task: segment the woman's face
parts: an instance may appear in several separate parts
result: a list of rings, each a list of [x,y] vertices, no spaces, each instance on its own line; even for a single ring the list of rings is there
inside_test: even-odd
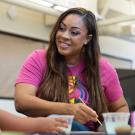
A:
[[[61,23],[59,28],[56,34],[56,43],[58,51],[58,52],[66,58],[69,58],[80,57],[80,55],[82,48],[84,45],[84,43],[88,41],[88,37],[87,33],[88,33],[85,25],[81,16],[75,14],[71,14],[64,18],[64,19]]]

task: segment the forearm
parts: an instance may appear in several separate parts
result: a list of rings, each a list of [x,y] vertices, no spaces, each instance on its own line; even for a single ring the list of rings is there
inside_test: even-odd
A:
[[[115,111],[117,112],[129,112],[129,109],[127,104],[126,104],[122,106]]]
[[[129,112],[129,108],[127,103],[124,97],[119,98],[117,101],[116,101],[112,103],[109,104],[109,111],[114,112]]]
[[[37,124],[36,119],[25,117],[20,117],[7,112],[2,110],[0,110],[0,128],[3,130],[17,131],[30,132],[36,132],[38,124],[37,126],[36,122]]]
[[[21,96],[19,100],[16,100],[16,107],[17,111],[18,111],[25,114],[25,115],[30,116],[36,117],[39,116],[46,116],[50,114],[70,114],[70,113],[72,114],[73,112],[70,106],[70,104],[66,103],[51,102],[49,101],[43,100],[37,97],[29,95],[23,95],[25,96]],[[69,109],[70,107],[70,111]]]

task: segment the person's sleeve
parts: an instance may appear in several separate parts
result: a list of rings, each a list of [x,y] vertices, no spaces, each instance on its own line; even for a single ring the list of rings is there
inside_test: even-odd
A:
[[[27,57],[22,66],[20,70],[18,76],[17,74],[16,84],[20,83],[24,83],[31,84],[37,87],[40,85],[42,78],[43,80],[44,68],[43,55],[41,55],[42,51],[41,50],[38,50],[34,51]]]
[[[102,74],[102,84],[106,98],[109,102],[112,102],[117,100],[123,95],[123,91],[121,86],[120,83],[117,73],[114,67],[107,61],[105,62],[103,67],[104,67]]]

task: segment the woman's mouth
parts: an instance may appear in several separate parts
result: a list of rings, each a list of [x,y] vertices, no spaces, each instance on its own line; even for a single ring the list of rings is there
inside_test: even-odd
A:
[[[68,44],[64,42],[59,42],[59,47],[64,49],[65,47],[65,49],[69,47],[69,44]]]

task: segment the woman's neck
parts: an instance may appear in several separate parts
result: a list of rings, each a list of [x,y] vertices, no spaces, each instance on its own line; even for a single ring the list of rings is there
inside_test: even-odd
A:
[[[78,56],[80,57],[67,57],[65,58],[68,66],[73,66],[79,64],[77,63],[81,63],[80,62],[82,58],[83,57]]]

